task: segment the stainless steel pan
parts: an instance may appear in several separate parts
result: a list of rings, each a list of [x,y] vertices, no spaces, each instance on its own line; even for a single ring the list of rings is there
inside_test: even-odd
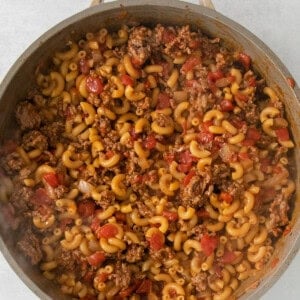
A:
[[[292,217],[292,230],[287,236],[279,240],[274,255],[269,264],[257,277],[251,278],[240,287],[237,294],[242,299],[257,299],[268,289],[272,286],[284,271],[300,247],[300,154],[299,150],[300,136],[300,91],[298,87],[292,89],[287,82],[287,78],[291,76],[287,69],[267,46],[246,29],[217,12],[207,8],[174,0],[170,1],[162,1],[158,0],[146,1],[132,0],[130,1],[117,1],[92,7],[64,21],[47,32],[29,47],[13,66],[3,81],[0,87],[0,138],[4,137],[10,133],[14,125],[13,112],[17,102],[25,96],[29,88],[34,82],[34,71],[37,65],[47,60],[53,52],[53,50],[64,46],[66,41],[73,39],[79,39],[84,32],[94,31],[103,26],[113,30],[124,24],[131,25],[142,23],[150,26],[159,23],[174,25],[190,24],[194,28],[199,27],[209,35],[221,37],[228,45],[247,52],[252,57],[255,67],[267,80],[268,84],[275,89],[285,102],[287,114],[296,146],[294,155],[295,161],[295,177],[297,188],[294,211]],[[39,270],[32,268],[19,254],[15,248],[12,232],[4,231],[4,226],[0,226],[0,249],[10,265],[28,287],[42,299],[70,299],[66,296],[62,296],[58,288],[41,276]]]

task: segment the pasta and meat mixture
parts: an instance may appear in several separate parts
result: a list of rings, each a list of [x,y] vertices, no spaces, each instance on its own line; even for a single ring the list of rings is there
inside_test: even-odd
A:
[[[141,26],[129,28],[125,26],[116,32],[109,32],[104,28],[94,33],[88,32],[80,42],[69,41],[64,50],[54,53],[50,66],[37,68],[36,86],[16,108],[16,118],[19,128],[15,137],[5,143],[1,150],[2,179],[5,183],[6,190],[1,189],[1,209],[6,225],[14,230],[17,247],[33,265],[37,265],[45,277],[60,285],[62,293],[81,299],[233,299],[240,284],[265,266],[274,251],[274,243],[288,226],[290,201],[295,185],[289,173],[288,151],[295,146],[290,138],[282,101],[258,74],[253,71],[250,57],[245,53],[227,49],[218,38],[209,38],[200,31],[192,31],[189,26],[173,27],[158,24],[154,29]]]

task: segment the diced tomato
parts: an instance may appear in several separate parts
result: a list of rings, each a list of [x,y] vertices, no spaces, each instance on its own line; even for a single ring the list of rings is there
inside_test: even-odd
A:
[[[149,279],[144,279],[137,289],[136,288],[136,293],[139,294],[149,294],[151,290],[152,285],[152,281]]]
[[[249,159],[249,156],[247,152],[242,152],[238,153],[238,156],[239,160],[244,160]]]
[[[246,139],[248,139],[256,141],[260,140],[261,136],[260,132],[255,128],[248,128],[246,135]]]
[[[103,89],[103,84],[100,78],[98,77],[88,75],[86,79],[86,85],[87,91],[91,93],[98,94],[102,93]]]
[[[85,59],[80,59],[78,63],[79,69],[82,74],[87,75],[89,73],[90,69],[89,64],[88,66],[88,61]]]
[[[250,67],[251,62],[251,58],[250,56],[246,54],[241,52],[240,54],[239,52],[238,58],[241,63],[242,63],[246,70],[248,70]]]
[[[295,80],[293,78],[289,77],[288,76],[287,81],[288,83],[291,88],[294,88],[295,86]]]
[[[208,72],[207,78],[209,83],[211,84],[216,82],[215,81],[224,77],[224,75],[222,71],[218,70],[213,72]]]
[[[99,267],[105,260],[105,256],[103,252],[99,251],[96,252],[91,255],[87,257],[87,260],[90,265],[95,267]]]
[[[283,236],[286,236],[290,234],[292,229],[290,225],[287,225],[283,232]]]
[[[207,234],[204,234],[202,237],[200,242],[203,253],[207,256],[210,256],[214,251],[217,248],[218,244],[218,237],[216,236],[211,236]]]
[[[213,125],[213,121],[205,121],[207,122],[203,122],[200,126],[202,131],[207,132],[209,132],[209,127]]]
[[[196,49],[200,47],[201,43],[200,39],[193,39],[195,40],[191,40],[188,45],[191,49]]]
[[[175,160],[175,155],[173,153],[167,152],[163,154],[164,159],[166,160],[168,164],[169,164]]]
[[[123,74],[121,77],[121,81],[125,86],[130,85],[128,86],[133,86],[134,81],[133,80],[128,74]]]
[[[108,279],[109,275],[109,273],[108,273],[102,272],[104,273],[99,273],[101,274],[97,275],[98,282],[104,282]]]
[[[88,217],[93,215],[95,211],[96,205],[94,201],[86,199],[80,202],[79,201],[77,212],[78,210],[79,215],[84,218]]]
[[[247,102],[249,98],[248,95],[246,95],[242,93],[237,92],[234,96],[236,101],[238,101]]]
[[[179,164],[177,167],[177,169],[178,171],[183,173],[187,173],[189,172],[191,168],[191,164]]]
[[[221,110],[224,112],[229,112],[234,110],[234,106],[232,102],[232,101],[225,99],[220,102]]]
[[[237,258],[234,252],[230,251],[225,251],[223,255],[220,259],[221,262],[225,264],[229,264],[231,263]]]
[[[197,212],[197,215],[200,219],[205,218],[209,218],[210,216],[208,211],[204,208],[200,208]]]
[[[225,202],[229,204],[231,204],[233,200],[233,199],[232,195],[227,192],[221,192],[219,198],[220,200]]]
[[[158,102],[156,108],[158,109],[162,109],[170,107],[170,98],[168,94],[164,93],[159,93],[158,98]]]
[[[179,162],[182,164],[193,164],[191,163],[197,160],[194,158],[189,150],[186,150],[182,152],[179,155]]]
[[[53,172],[48,172],[50,173],[45,173],[43,176],[44,180],[52,187],[54,188],[58,187],[60,183],[58,178],[57,174]]]
[[[176,37],[175,33],[171,30],[167,28],[163,31],[162,37],[162,41],[164,44],[172,42]]]
[[[290,139],[288,129],[286,128],[281,128],[279,129],[275,129],[275,132],[277,137],[279,141],[286,141]]]
[[[150,134],[151,135],[148,135],[143,143],[143,144],[145,148],[150,150],[154,148],[155,148],[157,142],[155,138],[155,136]]]
[[[129,131],[131,138],[132,141],[136,141],[139,137],[139,134],[135,132],[135,130],[133,126]]]
[[[93,232],[95,232],[99,229],[101,221],[96,216],[92,221],[90,227]]]
[[[114,156],[115,155],[114,151],[110,150],[108,150],[105,154],[106,159],[108,159]]]
[[[196,56],[192,56],[188,57],[186,61],[184,63],[181,68],[181,72],[186,73],[192,70],[196,66],[200,64],[201,62],[201,61],[200,57]]]
[[[163,233],[159,231],[156,232],[155,231],[149,239],[150,248],[155,251],[159,251],[163,246],[165,241],[165,238]]]
[[[275,257],[272,261],[270,265],[273,270],[278,264],[279,262],[280,261],[278,257]]]
[[[191,180],[196,174],[197,173],[193,170],[192,170],[184,177],[182,182],[184,186],[187,186]]]
[[[98,228],[96,232],[97,238],[110,238],[115,237],[118,233],[118,229],[114,224],[108,223],[104,225],[103,226]]]
[[[32,202],[37,205],[49,205],[53,203],[53,201],[47,194],[46,190],[43,188],[38,188],[35,192],[35,193],[32,199]]]
[[[166,211],[166,210],[162,212],[162,215],[168,219],[168,221],[173,222],[173,221],[177,221],[178,219],[178,213],[175,211]]]
[[[242,145],[245,146],[249,146],[247,147],[254,146],[255,142],[254,140],[246,139],[242,141]]]
[[[256,78],[253,76],[251,77],[247,80],[248,86],[252,87],[256,87]]]
[[[201,143],[202,144],[207,144],[213,141],[214,137],[214,134],[209,132],[200,132],[197,136],[197,141]]]

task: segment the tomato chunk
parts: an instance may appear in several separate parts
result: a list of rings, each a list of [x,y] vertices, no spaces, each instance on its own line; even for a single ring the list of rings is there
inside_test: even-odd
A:
[[[187,173],[189,172],[191,168],[191,164],[179,164],[177,167],[177,169],[178,171],[183,173]]]
[[[149,239],[150,248],[155,251],[156,251],[160,250],[163,246],[165,241],[165,238],[163,233],[159,231],[156,232],[155,231]]]
[[[225,203],[231,204],[233,200],[233,199],[232,195],[226,192],[221,192],[220,195],[219,199],[222,201],[227,202]]]
[[[220,102],[221,110],[224,112],[229,112],[234,110],[234,106],[232,102],[232,101],[225,99]]]
[[[275,132],[277,137],[279,141],[286,141],[290,139],[288,129],[286,128],[279,128],[281,129],[276,129]]]
[[[155,148],[157,142],[154,135],[148,135],[145,140],[143,144],[145,148],[150,150]]]
[[[50,173],[45,173],[43,176],[43,178],[50,186],[54,188],[58,187],[60,183],[59,180],[58,176],[57,174],[53,172],[48,172]]]
[[[222,71],[218,70],[217,71],[211,72],[208,73],[207,78],[209,83],[212,84],[210,83],[215,83],[215,81],[224,77],[224,75]]]
[[[183,185],[186,186],[190,183],[191,179],[196,175],[196,172],[193,170],[191,171],[184,177],[183,181]]]
[[[172,221],[171,222],[179,220],[178,219],[178,213],[174,211],[164,211],[163,210],[162,215],[168,219],[168,221]]]
[[[242,63],[246,70],[248,70],[250,67],[251,61],[251,57],[248,55],[244,53],[239,53],[238,58],[241,63]]]
[[[162,37],[162,41],[164,44],[172,42],[176,37],[175,33],[171,30],[167,28],[163,31]]]
[[[152,281],[149,279],[144,279],[137,289],[136,292],[138,294],[149,294],[151,290],[152,285]]]
[[[96,94],[100,94],[103,90],[103,84],[100,78],[98,77],[91,76],[87,76],[86,81],[86,87],[88,92]]]
[[[258,141],[261,137],[261,135],[259,131],[255,128],[248,128],[246,136],[247,139],[252,139],[250,140]]]
[[[191,56],[187,58],[187,59],[184,63],[181,68],[181,71],[184,73],[186,73],[192,70],[196,66],[200,64],[201,62],[200,58],[195,56]]]
[[[130,85],[128,86],[133,86],[134,81],[133,80],[128,74],[123,74],[121,77],[121,81],[125,86]]]
[[[78,208],[79,209],[77,209],[80,216],[85,218],[86,217],[92,216],[94,214],[96,206],[95,202],[91,200],[84,200],[80,202],[79,201]]]
[[[97,229],[96,233],[98,238],[110,238],[115,237],[118,233],[118,229],[114,224],[108,223]]]
[[[189,150],[188,150],[181,152],[179,155],[179,162],[183,164],[193,164],[191,163],[195,161],[195,158],[194,158]]]
[[[175,160],[175,155],[173,153],[167,152],[163,154],[164,159],[170,164],[171,162]]]
[[[158,98],[158,102],[156,108],[158,109],[162,109],[170,107],[170,98],[168,94],[164,93],[159,93]]]
[[[97,267],[101,265],[105,260],[105,256],[103,252],[98,251],[89,256],[87,258],[88,263],[92,266]]]
[[[236,256],[234,252],[230,251],[225,251],[223,255],[220,260],[221,262],[225,264],[229,264],[233,262],[236,258]]]
[[[217,248],[218,244],[218,237],[214,236],[211,236],[207,234],[204,234],[202,237],[200,242],[203,253],[207,256],[210,256],[214,251]]]
[[[89,64],[88,66],[88,62],[87,60],[82,58],[83,59],[80,59],[78,63],[79,69],[81,73],[87,75],[89,73],[90,69]]]

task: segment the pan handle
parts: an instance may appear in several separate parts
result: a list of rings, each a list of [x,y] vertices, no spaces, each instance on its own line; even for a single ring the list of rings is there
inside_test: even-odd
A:
[[[205,7],[215,10],[215,8],[213,4],[212,0],[199,0],[199,4]],[[90,6],[94,6],[100,4],[102,2],[104,2],[104,0],[92,0]]]
[[[212,0],[199,0],[199,4],[205,7],[215,10],[214,4],[213,4]]]

